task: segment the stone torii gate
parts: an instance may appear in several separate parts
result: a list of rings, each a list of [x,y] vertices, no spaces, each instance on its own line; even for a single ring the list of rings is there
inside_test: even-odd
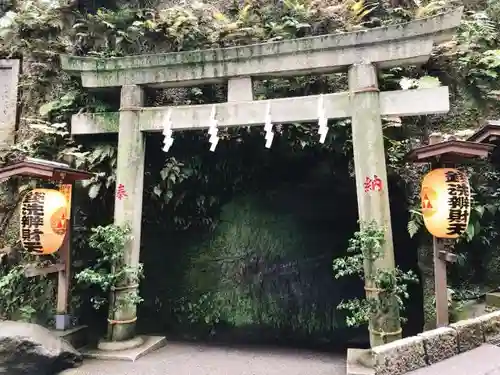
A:
[[[162,132],[166,117],[170,118],[173,131],[197,129],[209,129],[211,113],[213,109],[219,127],[247,126],[262,126],[270,114],[272,124],[313,122],[318,120],[318,102],[321,96],[308,96],[266,100],[253,100],[252,78],[282,77],[312,74],[324,74],[348,70],[349,92],[322,95],[324,117],[331,119],[352,118],[353,143],[359,217],[361,222],[375,221],[385,228],[385,241],[384,256],[375,266],[382,269],[395,268],[382,128],[382,116],[412,116],[445,113],[449,110],[449,93],[447,87],[379,92],[376,69],[426,63],[435,44],[450,40],[461,19],[462,8],[436,16],[403,24],[366,30],[230,48],[109,58],[61,56],[62,68],[72,74],[81,76],[83,87],[94,88],[121,87],[121,107],[119,113],[73,115],[72,135],[118,133],[117,192],[126,189],[127,197],[115,199],[115,223],[119,225],[129,222],[134,239],[127,245],[125,262],[134,267],[139,261],[145,149],[144,132]],[[228,102],[219,104],[165,107],[144,107],[144,87],[187,87],[205,83],[228,83]],[[134,337],[135,307],[116,310],[113,320],[131,322],[113,328],[112,340],[123,341]],[[399,316],[389,316],[385,325],[386,339],[390,341],[401,337]],[[371,335],[372,346],[382,343],[384,334],[377,336]],[[375,293],[372,285],[366,285],[367,293]]]

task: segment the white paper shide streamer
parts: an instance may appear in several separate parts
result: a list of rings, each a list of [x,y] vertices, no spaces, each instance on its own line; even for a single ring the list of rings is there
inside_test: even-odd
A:
[[[210,151],[214,152],[218,143],[219,139],[218,134],[218,129],[217,127],[218,123],[216,119],[216,106],[214,105],[213,104],[210,117],[210,121],[208,131],[209,136],[210,134],[209,143],[211,143]]]
[[[318,103],[318,110],[317,108],[318,114],[318,134],[320,135],[320,139],[319,142],[323,144],[325,142],[327,134],[329,129],[327,124],[327,120],[328,120],[325,114],[324,103],[324,98],[322,94],[319,96]]]
[[[164,139],[163,144],[164,142],[163,152],[168,152],[172,145],[174,140],[172,136],[173,132],[172,131],[171,113],[172,111],[170,107],[167,112],[166,117],[164,123],[163,131]]]
[[[267,104],[264,129],[266,133],[265,137],[266,141],[265,147],[270,149],[274,137],[273,126],[271,118],[271,106],[269,100]]]

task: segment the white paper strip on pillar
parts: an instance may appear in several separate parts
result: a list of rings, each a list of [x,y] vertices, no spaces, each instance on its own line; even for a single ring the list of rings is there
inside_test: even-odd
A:
[[[269,148],[271,147],[274,136],[273,127],[271,116],[271,105],[270,101],[268,101],[266,111],[264,129],[266,133],[265,137],[266,141],[265,147]]]
[[[219,141],[217,124],[216,115],[216,105],[213,105],[212,108],[210,117],[210,121],[208,131],[209,136],[210,134],[209,143],[211,143],[210,151],[214,152]]]
[[[172,129],[171,112],[172,112],[171,108],[169,108],[165,117],[163,132],[162,132],[164,136],[164,142],[163,140],[164,145],[163,150],[164,152],[168,152],[172,145],[174,140],[172,136],[173,132]]]
[[[329,129],[328,128],[327,122],[328,120],[325,114],[323,93],[319,96],[318,103],[318,134],[320,135],[320,139],[319,141],[320,143],[324,143]]]

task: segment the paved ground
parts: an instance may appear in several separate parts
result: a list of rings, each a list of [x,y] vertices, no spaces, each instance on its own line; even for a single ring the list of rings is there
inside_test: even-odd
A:
[[[80,368],[65,371],[60,375],[219,375],[346,375],[345,354],[329,354],[310,352],[301,350],[263,349],[240,349],[208,346],[197,344],[172,343],[167,342],[167,346],[138,360],[134,363],[128,362],[102,361],[87,360]]]
[[[500,375],[500,348],[493,345],[485,344],[480,347],[425,368],[410,373],[407,375],[446,375],[450,374],[455,375]]]

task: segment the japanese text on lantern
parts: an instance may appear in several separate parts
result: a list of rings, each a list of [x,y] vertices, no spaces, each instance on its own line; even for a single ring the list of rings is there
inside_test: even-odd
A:
[[[367,177],[365,179],[364,186],[364,190],[365,192],[374,191],[381,191],[383,187],[383,184],[381,179],[376,175],[374,175],[373,178]]]
[[[469,192],[469,188],[466,177],[463,173],[458,173],[454,171],[449,171],[445,173],[447,186],[449,210],[448,217],[448,222],[447,235],[459,235],[467,228],[470,204]]]
[[[21,234],[24,247],[27,251],[35,253],[42,253],[43,251],[41,241],[41,237],[44,233],[41,229],[44,224],[44,214],[45,192],[29,192],[23,202],[21,212]]]

